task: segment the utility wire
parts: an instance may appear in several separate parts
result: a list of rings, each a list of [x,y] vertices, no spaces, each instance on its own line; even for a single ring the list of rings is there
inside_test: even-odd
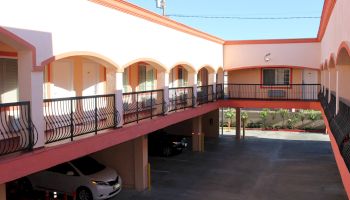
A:
[[[169,14],[165,16],[172,17],[189,18],[193,18],[212,19],[226,19],[245,20],[283,20],[302,19],[320,19],[320,17],[316,16],[300,16],[282,17],[249,17],[231,16],[214,16],[196,15],[189,15],[173,14]]]

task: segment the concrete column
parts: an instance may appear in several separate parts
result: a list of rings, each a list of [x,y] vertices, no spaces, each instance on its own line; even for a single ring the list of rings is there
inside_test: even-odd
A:
[[[119,72],[115,73],[115,100],[116,110],[117,110],[119,114],[119,118],[120,120],[118,124],[117,123],[117,127],[122,127],[124,122],[123,121],[123,115],[124,111],[123,106],[123,72]]]
[[[189,73],[188,76],[188,80],[189,86],[192,86],[193,88],[193,107],[196,107],[197,105],[197,72],[192,72],[194,73]]]
[[[0,184],[0,200],[6,200],[6,184],[4,183],[2,184]]]
[[[192,150],[195,152],[203,152],[204,150],[204,134],[202,131],[202,116],[197,117],[193,118],[192,124],[193,128],[192,139]]]
[[[169,104],[169,73],[164,71],[159,71],[158,69],[157,74],[157,89],[163,89],[164,101],[166,107],[165,108],[164,112],[167,113],[167,108]]]
[[[329,90],[328,95],[328,104],[330,102],[331,98],[331,74],[329,69],[328,74],[328,92]]]
[[[336,115],[338,114],[339,110],[339,72],[337,69],[336,74]]]
[[[115,169],[122,179],[124,188],[132,188],[141,191],[148,187],[148,175],[147,171],[148,159],[148,143],[147,136],[141,136],[141,137],[125,142],[104,150],[95,153],[91,155],[94,158],[105,165],[114,169]]]
[[[36,148],[41,147],[45,145],[46,138],[45,137],[45,124],[43,112],[43,92],[44,76],[43,71],[39,71],[37,72],[32,72],[31,75],[31,100],[30,98],[31,104],[31,117],[32,121],[35,126],[38,133],[38,139],[36,145],[33,147]]]
[[[135,138],[134,147],[134,153],[135,173],[135,189],[139,191],[145,190],[148,186],[148,175],[147,171],[148,159],[148,141],[147,136],[142,136],[136,139]]]
[[[241,120],[240,114],[241,110],[241,108],[236,108],[236,140],[240,140]]]

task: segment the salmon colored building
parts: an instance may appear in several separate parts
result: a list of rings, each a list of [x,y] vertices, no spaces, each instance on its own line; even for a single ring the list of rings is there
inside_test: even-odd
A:
[[[350,101],[349,81],[350,65],[350,13],[345,11],[350,5],[349,0],[325,0],[317,38],[238,41],[226,41],[151,12],[122,0],[56,1],[26,1],[12,0],[1,3],[0,22],[0,183],[0,199],[6,199],[6,183],[67,161],[90,154],[98,160],[116,169],[122,175],[125,186],[139,190],[147,188],[147,165],[148,161],[147,146],[147,134],[154,131],[182,122],[191,134],[218,137],[219,115],[217,111],[220,107],[248,108],[286,108],[315,109],[323,111],[333,150],[346,192],[350,197],[350,175],[346,163],[350,164],[350,145],[348,141],[349,133],[341,125],[346,116]],[[35,163],[26,166],[22,163]]]

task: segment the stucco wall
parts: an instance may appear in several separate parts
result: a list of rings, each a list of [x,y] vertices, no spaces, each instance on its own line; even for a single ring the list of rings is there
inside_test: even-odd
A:
[[[305,67],[309,68],[318,69],[320,65],[320,43],[288,43],[286,44],[248,44],[224,45],[224,67],[226,70],[240,68],[248,67],[271,66],[276,66],[280,65],[285,66],[294,66]],[[265,61],[265,54],[271,53],[269,57],[270,61],[268,62]]]
[[[238,84],[260,84],[262,83],[261,78],[261,70],[263,69],[259,69],[255,68],[256,69],[248,69],[236,70],[232,70],[228,72],[228,81],[229,83]],[[302,82],[302,77],[303,69],[292,69],[292,84],[301,84]]]
[[[183,62],[188,63],[197,69],[205,65],[209,65],[216,69],[222,65],[223,49],[221,44],[158,24],[129,14],[88,1],[53,0],[51,1],[40,0],[36,1],[24,1],[14,0],[1,4],[2,12],[0,12],[0,26],[29,42],[36,48],[36,65],[40,65],[41,62],[53,56],[75,51],[82,51],[93,52],[103,56],[109,59],[121,67],[127,66],[137,60],[154,60],[168,70],[178,63]]]

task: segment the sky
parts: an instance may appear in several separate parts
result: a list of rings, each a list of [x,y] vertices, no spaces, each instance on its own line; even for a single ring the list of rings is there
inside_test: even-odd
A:
[[[226,40],[242,40],[265,39],[309,38],[313,38],[317,37],[324,0],[166,0],[166,13],[168,17],[179,22],[190,26],[194,28]],[[161,15],[162,10],[156,7],[156,0],[129,0],[127,1],[152,11]],[[204,18],[171,16],[174,15],[197,16],[222,17],[230,17],[228,18]],[[263,18],[284,18],[287,17],[311,17],[313,18],[289,19],[260,19]],[[260,18],[258,19],[238,19],[231,17],[250,18]]]

